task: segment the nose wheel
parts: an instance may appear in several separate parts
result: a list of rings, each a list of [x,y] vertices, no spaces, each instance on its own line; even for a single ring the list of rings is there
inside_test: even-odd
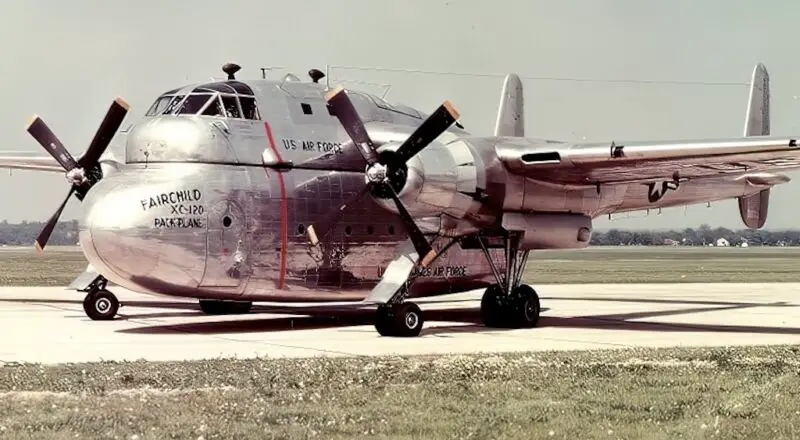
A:
[[[83,308],[87,316],[91,319],[96,321],[111,320],[115,317],[120,306],[118,298],[111,292],[106,289],[107,281],[102,277],[97,277],[90,285],[83,301]]]
[[[376,312],[375,323],[375,328],[381,336],[411,337],[415,337],[419,335],[424,323],[424,318],[421,310],[418,305],[412,302],[402,302],[404,303],[387,304],[383,304],[379,306]]]

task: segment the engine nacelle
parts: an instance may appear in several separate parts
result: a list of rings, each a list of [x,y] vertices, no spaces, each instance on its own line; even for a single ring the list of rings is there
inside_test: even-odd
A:
[[[581,214],[559,213],[524,213],[508,212],[503,214],[502,227],[507,230],[521,232],[522,236],[519,246],[519,250],[547,249],[567,249],[586,248],[589,244],[592,234],[592,219],[588,216]]]
[[[480,204],[476,199],[476,195],[483,186],[482,164],[464,142],[453,142],[446,144],[433,144],[421,151],[406,163],[408,169],[406,183],[398,194],[409,212],[416,217],[447,215],[456,219],[462,219],[470,213],[478,210]],[[379,202],[391,211],[396,211],[394,204],[388,199]],[[388,144],[380,149],[396,149],[399,145]]]

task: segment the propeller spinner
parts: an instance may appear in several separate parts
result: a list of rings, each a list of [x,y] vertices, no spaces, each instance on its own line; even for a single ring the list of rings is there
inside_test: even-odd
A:
[[[380,198],[391,198],[396,206],[401,220],[419,256],[419,264],[424,268],[435,258],[436,253],[410,215],[397,194],[403,187],[406,181],[407,173],[406,162],[420,152],[458,120],[459,114],[448,100],[443,103],[406,139],[396,151],[378,152],[355,108],[343,88],[339,87],[329,92],[326,98],[328,107],[337,118],[367,163],[366,171],[367,183],[357,194],[321,222],[308,227],[307,231],[310,241],[314,245],[318,244],[319,238],[327,234],[342,217],[345,211],[369,192],[374,196]]]
[[[83,200],[89,189],[100,179],[99,160],[124,119],[129,109],[129,105],[122,97],[117,97],[112,103],[89,146],[83,155],[76,161],[63,144],[39,116],[35,115],[26,129],[53,157],[65,169],[67,181],[72,185],[67,195],[57,210],[50,218],[36,240],[36,248],[41,254],[68,200],[74,193],[79,200]]]

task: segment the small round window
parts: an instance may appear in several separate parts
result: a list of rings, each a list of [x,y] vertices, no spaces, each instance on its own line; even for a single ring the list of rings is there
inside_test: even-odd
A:
[[[232,221],[231,217],[226,215],[226,216],[223,217],[222,222],[224,227],[230,227],[232,223]]]

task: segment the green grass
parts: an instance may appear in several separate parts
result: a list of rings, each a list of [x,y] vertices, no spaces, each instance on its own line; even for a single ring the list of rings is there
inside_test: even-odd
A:
[[[716,438],[727,439],[788,439],[800,436],[800,350],[795,347],[751,347],[726,349],[636,349],[616,351],[396,358],[322,358],[299,360],[216,360],[197,362],[151,362],[105,363],[53,366],[6,366],[0,370],[0,437],[27,439],[119,438],[255,439],[348,438],[410,439],[495,438],[618,439]]]
[[[46,247],[42,256],[32,247],[14,247],[0,248],[0,285],[9,286],[62,286],[67,285],[80,274],[84,271],[88,263],[79,247],[71,246],[58,246]]]
[[[526,280],[533,284],[578,283],[668,283],[693,282],[800,282],[800,247],[705,248],[701,247],[643,247],[597,247],[580,250],[531,252],[525,274]]]
[[[659,247],[597,247],[580,250],[550,251],[537,251],[531,253],[526,270],[525,279],[532,284],[576,283],[665,283],[688,282],[800,282],[800,247],[705,248],[701,247]],[[85,269],[87,262],[78,247],[48,247],[40,257],[33,248],[0,248],[0,285],[67,285]]]

